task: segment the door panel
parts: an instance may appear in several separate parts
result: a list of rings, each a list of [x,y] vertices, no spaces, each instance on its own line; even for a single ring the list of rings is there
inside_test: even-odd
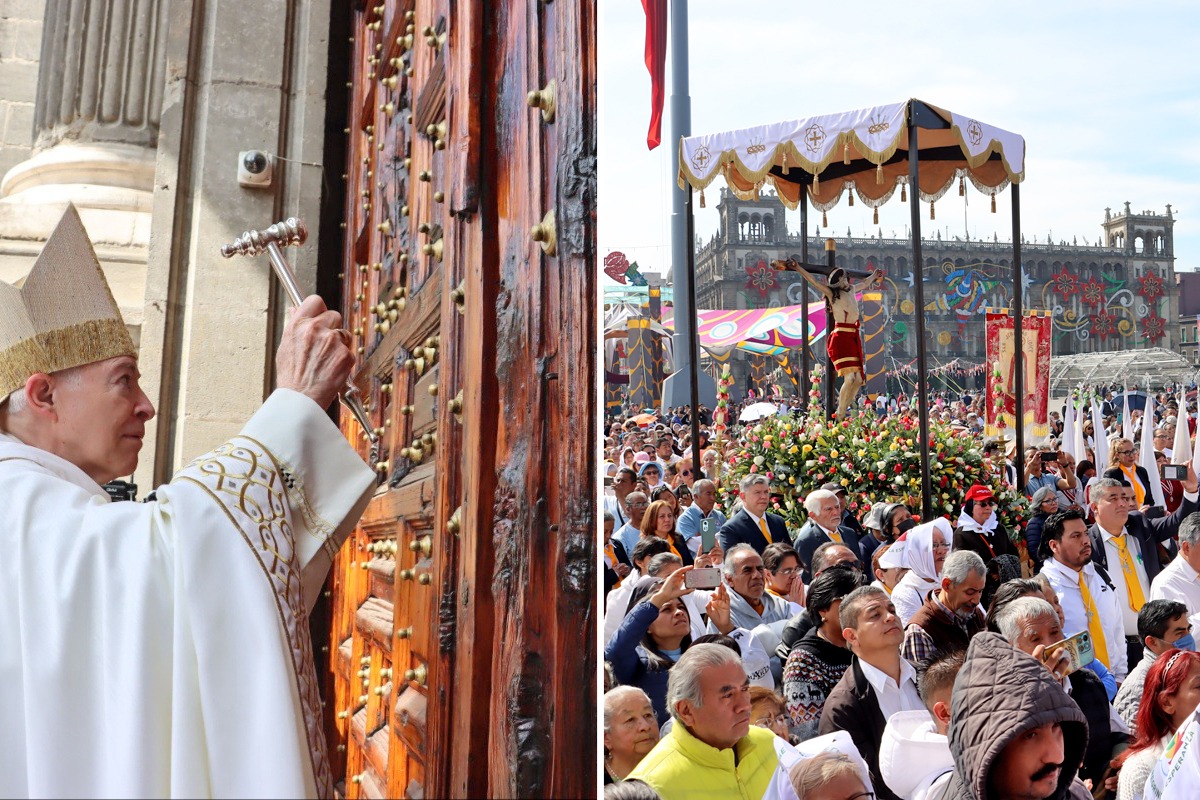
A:
[[[591,453],[595,346],[594,191],[594,12],[561,2],[452,3],[448,0],[386,1],[355,10],[346,175],[342,310],[360,357],[354,376],[380,439],[372,449],[355,422],[343,416],[342,431],[378,469],[380,485],[354,535],[340,553],[328,586],[331,662],[327,714],[339,791],[347,797],[586,796],[595,795],[594,644],[594,459]],[[553,79],[559,95],[552,118],[528,103]],[[550,232],[567,237],[570,247],[547,247]],[[566,210],[567,224],[534,228]]]

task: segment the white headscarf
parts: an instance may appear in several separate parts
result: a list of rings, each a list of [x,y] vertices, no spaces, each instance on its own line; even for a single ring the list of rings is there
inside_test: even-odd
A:
[[[940,579],[940,571],[935,569],[935,559],[933,549],[933,534],[935,530],[941,531],[947,545],[952,542],[953,530],[946,518],[938,517],[933,520],[916,526],[907,532],[907,541],[903,552],[904,566],[917,576],[927,581]]]

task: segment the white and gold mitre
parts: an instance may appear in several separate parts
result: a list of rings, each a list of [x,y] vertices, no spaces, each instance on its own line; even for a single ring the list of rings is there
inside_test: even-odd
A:
[[[50,236],[21,288],[0,281],[0,400],[22,386],[35,373],[50,373],[123,355],[137,356],[136,350],[77,211],[69,204],[62,218]]]

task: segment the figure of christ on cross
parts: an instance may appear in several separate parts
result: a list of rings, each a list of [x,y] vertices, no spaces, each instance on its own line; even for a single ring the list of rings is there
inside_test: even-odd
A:
[[[829,274],[828,283],[821,282],[794,259],[772,261],[774,269],[797,272],[824,297],[829,315],[830,329],[827,336],[827,352],[834,371],[844,379],[839,393],[836,415],[841,420],[864,382],[864,356],[860,332],[860,311],[855,295],[872,285],[881,283],[884,276],[883,270],[876,270],[865,278],[851,284],[844,270],[835,267]]]

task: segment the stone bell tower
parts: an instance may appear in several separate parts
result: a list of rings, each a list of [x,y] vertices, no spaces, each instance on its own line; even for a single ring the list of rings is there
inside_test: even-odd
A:
[[[1179,324],[1178,294],[1174,269],[1173,226],[1174,222],[1171,204],[1166,205],[1164,215],[1150,209],[1136,213],[1131,210],[1131,203],[1126,201],[1122,212],[1115,215],[1106,207],[1103,226],[1105,244],[1122,251],[1128,265],[1124,275],[1128,289],[1136,296],[1135,302],[1145,302],[1147,314],[1139,313],[1144,309],[1136,309],[1140,325],[1144,331],[1147,321],[1154,317],[1162,317],[1163,335],[1159,338],[1143,339],[1141,329],[1136,339],[1138,347],[1161,347],[1174,350],[1178,346]],[[1147,297],[1146,280],[1157,283],[1147,276],[1155,276],[1162,281],[1162,296]]]

